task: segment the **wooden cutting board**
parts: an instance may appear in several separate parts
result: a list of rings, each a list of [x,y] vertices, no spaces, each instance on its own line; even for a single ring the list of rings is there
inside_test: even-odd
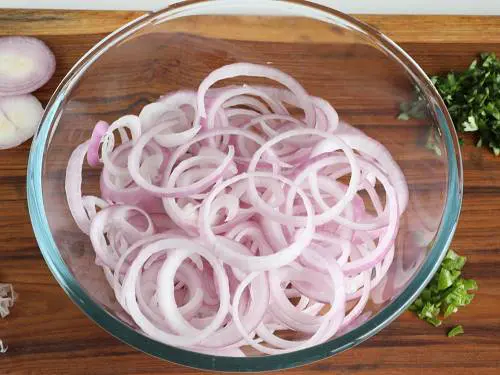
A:
[[[452,317],[443,327],[433,328],[407,312],[373,338],[355,348],[329,359],[289,372],[296,375],[309,373],[340,374],[500,374],[500,218],[500,160],[486,150],[474,148],[472,139],[466,137],[463,149],[465,184],[463,208],[459,226],[453,243],[454,247],[469,258],[465,271],[466,276],[477,280],[480,287],[473,304]],[[0,357],[0,374],[164,374],[192,374],[198,372],[142,354],[117,340],[90,321],[67,297],[51,275],[41,256],[30,225],[26,201],[25,177],[29,146],[29,142],[17,148],[0,152],[0,281],[14,283],[21,297],[9,317],[0,321],[0,335],[9,345],[9,351]],[[500,53],[500,17],[414,16],[359,16],[365,21],[373,25],[402,45],[429,74],[465,68],[477,53],[485,51]],[[105,35],[141,14],[132,12],[99,12],[0,10],[0,35],[37,35],[53,49],[58,62],[57,71],[51,82],[36,94],[45,104],[58,83],[80,56]],[[450,339],[445,336],[446,328],[459,323],[465,327],[466,334]]]

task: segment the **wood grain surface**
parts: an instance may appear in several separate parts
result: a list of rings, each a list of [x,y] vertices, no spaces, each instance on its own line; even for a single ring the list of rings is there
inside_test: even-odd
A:
[[[497,216],[500,205],[500,160],[487,151],[475,148],[472,139],[466,138],[463,148],[465,186],[462,215],[453,246],[470,259],[464,271],[466,276],[477,279],[480,287],[474,303],[448,320],[444,327],[433,328],[407,312],[376,336],[355,348],[329,359],[288,372],[295,375],[312,373],[325,374],[500,374],[500,221]],[[95,325],[67,297],[51,275],[41,256],[33,234],[27,210],[25,180],[29,146],[29,141],[18,148],[0,151],[0,281],[14,283],[21,297],[9,317],[0,321],[0,335],[9,345],[9,351],[0,357],[0,374],[194,374],[198,372],[150,357],[125,345]],[[382,16],[359,16],[365,21],[373,25],[402,45],[429,74],[465,68],[477,52],[492,51],[500,54],[500,17]],[[140,14],[132,12],[99,12],[0,10],[0,35],[20,34],[38,36],[52,47],[58,62],[58,69],[50,82],[36,94],[45,104],[59,81],[80,56],[105,35]],[[453,338],[446,338],[445,329],[458,323],[465,327],[466,334]],[[277,29],[273,35],[277,41],[300,37]],[[266,33],[265,24],[258,33]]]

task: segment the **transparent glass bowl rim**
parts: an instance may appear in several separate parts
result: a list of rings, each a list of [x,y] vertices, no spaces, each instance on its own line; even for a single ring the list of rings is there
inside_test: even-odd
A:
[[[195,368],[224,371],[263,371],[290,368],[313,362],[343,351],[364,341],[378,332],[403,313],[434,275],[450,243],[456,227],[462,202],[462,162],[456,133],[452,121],[442,100],[425,73],[410,56],[382,33],[352,17],[328,7],[304,0],[259,0],[252,2],[252,6],[262,5],[286,14],[291,9],[300,9],[301,15],[339,24],[365,37],[392,58],[399,62],[418,83],[429,101],[433,102],[437,121],[444,138],[448,167],[448,175],[446,201],[442,220],[432,247],[424,263],[414,278],[402,293],[380,312],[359,327],[340,337],[310,348],[290,353],[272,356],[240,358],[222,357],[196,353],[162,344],[139,333],[114,317],[89,297],[65,265],[51,232],[45,212],[42,187],[42,174],[45,152],[55,131],[67,97],[88,68],[107,50],[143,28],[153,23],[192,14],[205,14],[224,13],[230,9],[234,12],[251,10],[247,1],[209,0],[195,0],[180,4],[175,4],[157,12],[148,13],[125,25],[102,40],[80,59],[61,82],[48,104],[43,118],[33,141],[29,158],[27,178],[27,193],[29,211],[35,235],[45,261],[60,285],[78,307],[105,330],[126,343],[150,355]]]

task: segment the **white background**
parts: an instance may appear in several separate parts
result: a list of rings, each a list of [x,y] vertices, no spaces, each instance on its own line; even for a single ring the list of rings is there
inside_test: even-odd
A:
[[[382,13],[405,14],[467,14],[500,15],[500,0],[314,0],[317,2],[326,3],[342,11],[349,13]],[[74,9],[103,9],[150,10],[159,9],[179,0],[0,0],[0,7],[19,8],[51,8]]]

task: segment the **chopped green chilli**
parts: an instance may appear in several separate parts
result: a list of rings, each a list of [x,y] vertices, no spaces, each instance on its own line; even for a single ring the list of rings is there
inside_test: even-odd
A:
[[[464,279],[461,275],[461,271],[466,262],[466,258],[458,255],[450,249],[442,262],[438,271],[430,282],[410,307],[409,310],[415,312],[419,318],[435,326],[441,325],[443,319],[457,312],[459,308],[470,304],[475,294],[469,292],[477,289],[477,283],[473,280]],[[463,333],[463,331],[455,334]]]
[[[449,337],[453,337],[464,333],[464,331],[462,325],[457,325],[450,330],[447,335]]]

